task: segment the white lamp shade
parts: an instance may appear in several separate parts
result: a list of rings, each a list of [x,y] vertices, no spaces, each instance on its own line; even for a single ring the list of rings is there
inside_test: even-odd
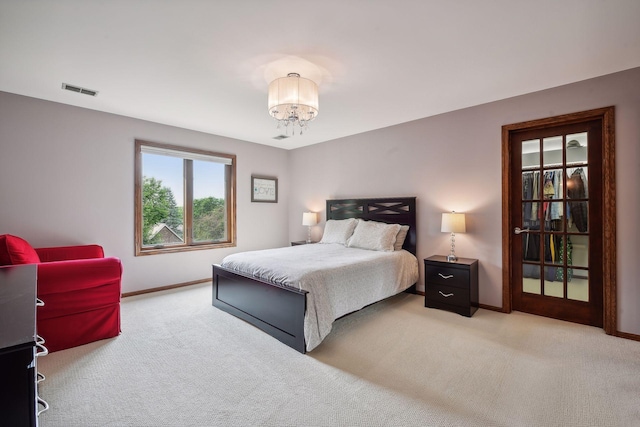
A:
[[[452,212],[450,213],[443,213],[442,216],[441,228],[441,232],[460,233],[466,232],[465,214]]]
[[[313,226],[317,224],[317,214],[314,212],[304,212],[303,215],[302,225],[307,226]]]
[[[287,119],[287,111],[294,107],[297,111],[301,119],[310,121],[317,117],[319,108],[318,97],[318,87],[315,82],[301,77],[295,73],[291,73],[286,77],[276,79],[269,84],[268,95],[268,106],[270,114],[275,118],[279,120]]]

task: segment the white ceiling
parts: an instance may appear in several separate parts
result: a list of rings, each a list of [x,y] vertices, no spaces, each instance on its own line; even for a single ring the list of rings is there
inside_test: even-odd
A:
[[[272,0],[75,0],[0,0],[0,90],[283,148],[300,147],[640,66],[640,0],[351,0],[294,1]],[[296,72],[319,83],[320,113],[306,134],[278,141],[272,138],[282,133],[267,113],[267,82],[290,72]],[[62,82],[100,91],[96,98],[61,90]]]

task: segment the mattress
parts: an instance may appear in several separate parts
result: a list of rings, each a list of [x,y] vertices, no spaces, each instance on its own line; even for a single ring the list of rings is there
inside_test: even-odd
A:
[[[330,332],[335,319],[403,291],[418,281],[418,260],[414,255],[404,250],[389,252],[376,251],[346,247],[340,244],[309,244],[289,247],[238,253],[225,257],[221,264],[225,268],[278,284],[308,291],[304,327],[306,350],[311,352]]]

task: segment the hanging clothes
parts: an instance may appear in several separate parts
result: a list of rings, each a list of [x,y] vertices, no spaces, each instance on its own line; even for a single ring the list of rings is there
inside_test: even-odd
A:
[[[536,171],[533,174],[533,184],[532,199],[539,199],[540,181],[540,172]],[[538,203],[534,202],[532,205],[531,215],[529,218],[530,221],[538,221]]]
[[[562,199],[563,195],[563,178],[561,170],[559,170],[554,172],[553,186],[554,184],[554,194],[553,199]],[[551,210],[551,220],[557,220],[561,219],[564,213],[563,204],[562,202],[552,203]]]
[[[567,236],[567,249],[566,254],[567,266],[572,266],[572,256],[573,244],[572,246],[571,236]],[[564,247],[560,239],[559,251],[560,263],[563,263],[565,258]],[[564,270],[561,268],[557,268],[556,279],[561,282],[564,278]],[[567,282],[571,282],[573,275],[573,268],[567,268]]]
[[[545,234],[544,240],[545,250],[545,263],[550,264],[555,263],[555,260],[559,257],[556,251],[558,246],[556,242],[557,236],[549,234]],[[547,265],[545,267],[545,281],[555,281],[557,273],[558,267]]]
[[[545,224],[545,230],[551,230],[551,208],[553,204],[549,201],[553,199],[555,193],[554,184],[553,184],[555,172],[553,171],[548,171],[544,173],[543,196],[543,213],[540,218]]]
[[[527,233],[523,241],[523,259],[530,261],[540,261],[540,240],[538,234],[531,233]],[[540,265],[523,264],[522,277],[538,279],[540,278]],[[530,230],[538,230],[540,226],[530,226]]]
[[[586,176],[582,168],[576,168],[568,179],[567,182],[567,197],[569,198],[568,205],[571,216],[570,220],[580,232],[587,232],[588,228],[588,217],[587,202],[583,201],[573,201],[576,199],[585,199],[588,197]]]
[[[523,259],[530,261],[540,261],[540,249],[539,234],[533,232],[539,230],[539,226],[535,225],[529,227],[532,232],[526,234],[525,238],[523,240]]]
[[[545,180],[543,190],[544,198],[547,199],[551,199],[555,195],[555,191],[553,181],[553,177],[554,173],[552,172],[546,172],[545,175]]]
[[[533,172],[524,172],[522,180],[523,187],[522,189],[523,199],[527,200],[531,200],[533,197]],[[525,202],[524,205],[523,217],[526,221],[531,218],[532,202]],[[526,227],[526,223],[522,225]]]

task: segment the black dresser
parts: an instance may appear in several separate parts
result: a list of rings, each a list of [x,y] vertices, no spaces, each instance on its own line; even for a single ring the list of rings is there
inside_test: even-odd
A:
[[[44,341],[36,335],[37,285],[37,265],[25,265],[0,267],[0,379],[0,412],[2,419],[0,424],[10,426],[38,426],[38,409],[47,410],[48,404],[38,397],[37,383],[45,377],[37,373],[37,357],[48,354],[46,348],[42,345]]]
[[[445,256],[433,256],[425,259],[425,307],[436,308],[452,311],[465,316],[470,317],[477,311],[479,303],[478,274],[478,259],[459,258],[454,262],[448,262]]]

